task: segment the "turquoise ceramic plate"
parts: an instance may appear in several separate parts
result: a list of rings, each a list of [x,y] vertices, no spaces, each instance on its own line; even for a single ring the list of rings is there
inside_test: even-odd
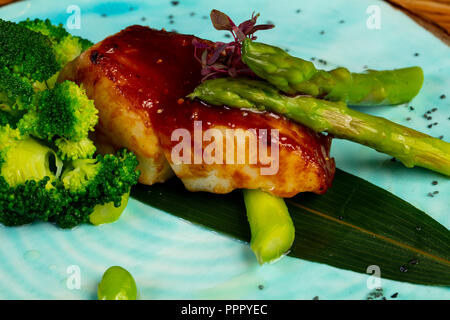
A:
[[[14,228],[0,227],[0,298],[9,299],[91,299],[96,298],[96,286],[106,268],[113,265],[123,265],[134,275],[139,286],[141,299],[196,299],[200,298],[235,299],[311,299],[316,296],[322,299],[366,299],[371,292],[366,285],[368,276],[288,257],[273,265],[258,267],[248,245],[202,228],[132,200],[122,218],[116,223],[99,227],[84,225],[71,231],[63,231],[47,223]],[[274,30],[261,32],[260,40],[278,45],[301,57],[327,60],[327,67],[342,65],[358,71],[368,68],[391,68],[419,65],[425,70],[424,88],[409,106],[369,108],[365,110],[430,134],[450,139],[450,49],[400,12],[381,1],[352,0],[290,1],[187,0],[173,1],[168,0],[103,2],[88,0],[62,0],[56,1],[34,0],[16,3],[0,9],[0,18],[18,21],[29,17],[49,18],[56,23],[73,23],[70,5],[76,5],[81,11],[80,28],[69,31],[97,42],[131,24],[142,24],[218,40],[225,40],[223,33],[213,30],[207,17],[212,7],[224,11],[237,21],[246,20],[253,11],[261,12],[261,22],[270,21],[278,25]],[[448,228],[450,224],[450,182],[442,176],[420,169],[406,169],[386,156],[356,144],[335,140],[332,151],[339,167],[383,187],[425,211]],[[415,285],[386,280],[382,280],[383,293],[388,299],[397,292],[397,299],[450,299],[450,289]],[[380,11],[380,29],[368,29],[367,20],[378,7]],[[432,122],[439,122],[430,129],[422,114],[436,106]],[[79,271],[81,288],[73,288],[73,276]],[[432,198],[426,195],[436,190],[440,193]],[[369,20],[369,26],[374,27],[375,20]],[[447,98],[439,99],[445,93]]]

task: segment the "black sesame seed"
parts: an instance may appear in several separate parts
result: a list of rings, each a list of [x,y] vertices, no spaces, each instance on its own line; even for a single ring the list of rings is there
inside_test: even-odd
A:
[[[431,128],[432,128],[433,125],[431,124],[426,127]]]
[[[414,56],[417,56],[415,57],[419,56],[419,53],[414,53]]]
[[[408,262],[408,263],[412,265],[415,265],[419,264],[419,260],[417,259],[413,259]]]
[[[177,6],[179,3],[179,1],[171,1],[171,3],[173,6]]]
[[[438,183],[438,181],[434,181],[433,180],[432,185],[437,185]]]
[[[174,22],[175,21],[171,20],[170,19],[169,24],[174,24]]]
[[[409,117],[407,117],[406,120],[409,121],[412,119]]]
[[[101,13],[101,17],[105,17],[103,18],[107,17],[107,15],[103,13],[102,15]]]
[[[434,196],[430,191],[427,195],[430,197],[434,197]]]
[[[321,32],[320,30],[320,35],[326,34],[325,33],[325,31],[323,29]]]
[[[434,108],[430,111],[434,112],[438,110],[437,108]]]
[[[313,300],[319,300],[319,296],[315,296],[314,298],[313,296]]]
[[[412,111],[415,109],[413,108],[415,107],[411,106],[408,108]]]
[[[208,16],[204,15],[203,17],[202,15],[202,19],[208,19]]]
[[[439,191],[434,191],[433,193],[434,195],[439,194]]]
[[[189,15],[192,17],[195,16],[196,13],[195,12],[191,12]]]
[[[147,18],[143,17],[142,16],[141,21],[146,21],[146,19]]]
[[[224,34],[225,39],[226,38],[230,38],[231,37],[230,34],[226,33],[228,34]]]
[[[446,97],[445,93],[444,95],[443,93],[440,97],[440,99],[445,99]]]
[[[345,20],[340,20],[339,23],[341,24],[345,23]]]
[[[432,124],[435,126],[439,124],[436,122]]]
[[[391,295],[391,298],[397,298],[398,294],[399,293],[393,293],[395,294]]]
[[[264,288],[264,286],[260,284],[258,287],[259,290],[263,290]]]
[[[314,61],[315,61],[315,57],[311,57],[311,60]],[[449,119],[450,119],[450,118],[449,117]]]
[[[173,19],[174,17],[172,14],[168,16],[168,19]]]
[[[444,137],[443,135],[439,136],[438,138],[442,140]]]

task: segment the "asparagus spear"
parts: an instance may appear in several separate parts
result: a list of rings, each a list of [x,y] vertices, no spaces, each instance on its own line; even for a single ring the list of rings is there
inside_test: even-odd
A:
[[[259,190],[243,190],[244,199],[251,231],[251,247],[256,256],[259,263],[262,264],[275,261],[282,257],[291,248],[295,235],[295,229],[286,205],[283,199]]]
[[[423,70],[419,67],[414,67],[392,70],[381,71],[369,70],[365,73],[351,73],[347,68],[339,68],[329,71],[320,70],[316,69],[313,63],[290,55],[280,48],[253,41],[247,38],[243,41],[242,52],[242,60],[260,77],[271,83],[283,92],[290,94],[300,93],[322,98],[333,101],[343,101],[351,105],[378,105],[385,104],[394,105],[409,102],[419,91],[423,82]]]
[[[265,110],[283,115],[312,129],[317,132],[328,132],[336,137],[353,141],[370,147],[380,152],[388,154],[398,159],[407,167],[419,166],[439,172],[445,175],[450,175],[450,144],[441,140],[400,125],[383,118],[362,113],[348,108],[344,102],[332,102],[307,96],[300,96],[290,97],[282,94],[275,88],[267,82],[247,79],[220,78],[203,82],[189,97],[198,98],[213,105],[226,105],[232,107]]]

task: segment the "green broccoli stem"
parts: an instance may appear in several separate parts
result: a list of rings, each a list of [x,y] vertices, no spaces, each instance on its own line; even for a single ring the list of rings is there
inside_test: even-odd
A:
[[[370,147],[380,152],[388,154],[398,159],[408,167],[419,166],[450,176],[450,144],[441,140],[400,125],[383,118],[370,115],[350,109],[342,102],[332,102],[305,96],[288,97],[266,82],[246,79],[238,79],[224,78],[206,81],[199,86],[195,90],[189,97],[198,98],[213,105],[226,105],[232,107],[265,110],[283,115],[312,129],[317,132],[328,132],[336,137],[353,141]]]
[[[268,81],[282,91],[289,94],[301,93],[334,101],[343,101],[350,105],[395,105],[408,102],[417,95],[423,83],[423,70],[419,67],[414,67],[383,71],[369,70],[365,73],[351,73],[347,68],[339,68],[329,71],[319,70],[310,62],[290,55],[280,48],[246,39],[243,44],[242,51],[242,60],[260,77]]]
[[[89,220],[92,224],[97,226],[102,224],[111,223],[117,221],[126,208],[128,203],[130,191],[122,196],[121,202],[120,206],[116,207],[114,203],[110,202],[102,205],[96,205],[93,210],[93,211],[89,216]]]
[[[251,231],[251,247],[256,256],[259,263],[262,264],[275,261],[279,259],[285,255],[291,247],[295,237],[295,229],[286,205],[283,199],[269,194],[259,190],[243,190],[244,199]]]

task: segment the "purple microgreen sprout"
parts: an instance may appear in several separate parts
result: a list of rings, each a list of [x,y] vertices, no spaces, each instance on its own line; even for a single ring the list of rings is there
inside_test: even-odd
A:
[[[212,46],[195,38],[193,39],[192,43],[195,49],[194,54],[197,60],[201,63],[202,67],[201,74],[204,76],[203,81],[209,78],[214,78],[222,76],[228,76],[235,77],[244,75],[252,77],[256,76],[250,68],[244,64],[241,58],[242,42],[247,38],[254,40],[257,38],[254,33],[260,30],[267,30],[273,28],[274,24],[266,24],[256,25],[259,14],[252,14],[251,19],[243,22],[238,26],[224,13],[214,9],[210,14],[211,21],[215,29],[229,31],[232,35],[234,40],[228,43],[220,42],[215,42]],[[199,59],[197,51],[198,49],[202,50],[201,54]]]

